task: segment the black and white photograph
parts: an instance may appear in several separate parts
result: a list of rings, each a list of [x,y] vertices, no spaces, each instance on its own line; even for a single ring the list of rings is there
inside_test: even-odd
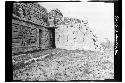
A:
[[[53,1],[55,2],[49,1],[27,1],[29,2],[21,1],[5,1],[6,10],[10,11],[12,12],[6,12],[6,16],[9,20],[5,20],[10,24],[6,24],[6,28],[10,28],[9,29],[6,35],[10,34],[10,42],[6,39],[10,44],[9,48],[11,48],[11,54],[8,52],[6,52],[6,65],[6,75],[9,75],[8,72],[12,73],[10,76],[6,76],[6,78],[10,77],[12,82],[85,82],[85,81],[89,82],[102,81],[100,82],[110,81],[114,82],[115,81],[121,82],[122,71],[122,65],[121,67],[122,62],[121,46],[121,30],[122,28],[120,24],[121,19],[118,0],[106,0],[97,0],[96,2],[93,0],[86,2],[72,0],[68,2],[65,1],[59,2]],[[9,72],[9,65],[12,68]]]

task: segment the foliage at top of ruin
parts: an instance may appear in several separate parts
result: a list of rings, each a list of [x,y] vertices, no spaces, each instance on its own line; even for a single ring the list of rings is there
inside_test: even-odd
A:
[[[48,13],[50,17],[51,16],[55,17],[59,16],[63,17],[63,15],[61,11],[58,9],[56,8],[52,10]]]

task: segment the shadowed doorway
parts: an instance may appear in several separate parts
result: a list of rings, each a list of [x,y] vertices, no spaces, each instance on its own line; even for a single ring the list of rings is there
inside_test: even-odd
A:
[[[49,49],[57,47],[55,45],[55,29],[47,29],[47,31],[43,31],[42,29],[39,29],[39,47],[42,49]]]

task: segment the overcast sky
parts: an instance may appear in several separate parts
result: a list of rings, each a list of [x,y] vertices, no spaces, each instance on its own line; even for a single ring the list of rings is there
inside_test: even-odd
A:
[[[95,2],[41,2],[43,3],[38,3],[42,6],[46,8],[47,8],[48,12],[53,9],[57,8],[62,12],[64,17],[78,18],[84,20],[88,20],[89,25],[91,30],[99,37],[99,41],[100,40],[104,38],[108,38],[112,41],[114,41],[114,4],[112,3]]]

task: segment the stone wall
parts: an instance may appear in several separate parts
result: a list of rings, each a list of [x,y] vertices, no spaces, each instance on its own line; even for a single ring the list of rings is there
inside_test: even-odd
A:
[[[93,34],[88,25],[88,22],[83,20],[75,19],[77,18],[72,18],[64,17],[61,24],[57,26],[59,27],[56,29],[55,30],[55,43],[57,48],[59,48],[71,50],[77,50],[75,49],[84,50],[93,50],[91,51],[97,50],[98,47],[97,47],[96,43],[97,39],[95,35]]]
[[[57,9],[53,10],[48,13],[47,12],[46,8],[43,7],[36,3],[14,3],[13,8],[13,12],[12,17],[13,15],[12,22],[12,47],[16,53],[21,51],[24,52],[29,50],[40,49],[38,48],[45,49],[52,48],[55,44],[56,48],[59,48],[71,50],[79,49],[80,50],[95,50],[97,49],[97,45],[96,44],[97,38],[90,29],[87,21],[74,18],[63,17],[63,14]],[[55,41],[54,39],[55,37]]]
[[[89,27],[88,22],[87,20],[82,20],[75,18],[73,18],[63,17],[63,14],[59,11],[61,10],[55,9],[55,10],[51,10],[48,15],[49,19],[48,17],[48,20],[50,24],[50,26],[57,27],[56,29],[55,27],[55,44],[56,48],[60,48],[64,49],[73,50],[79,49],[80,50],[90,50],[94,51],[95,50],[99,50],[99,48],[97,44],[97,39],[96,34],[95,36]]]
[[[13,22],[12,25],[12,45],[13,51],[17,53],[19,52],[23,52],[35,50],[40,49],[46,49],[51,48],[53,40],[52,30],[49,30],[44,27],[36,25],[21,21],[14,19],[11,21]]]
[[[36,3],[14,3],[13,6],[13,15],[22,20],[34,23],[35,24],[43,26],[47,26],[48,24],[48,17],[46,8],[43,7]]]
[[[47,49],[52,47],[53,41],[53,37],[52,33],[53,31],[49,29],[47,29],[48,25],[48,20],[47,11],[44,7],[37,5],[39,4],[33,3],[14,3],[13,7],[12,22],[12,53],[17,53],[31,51],[41,49]]]

